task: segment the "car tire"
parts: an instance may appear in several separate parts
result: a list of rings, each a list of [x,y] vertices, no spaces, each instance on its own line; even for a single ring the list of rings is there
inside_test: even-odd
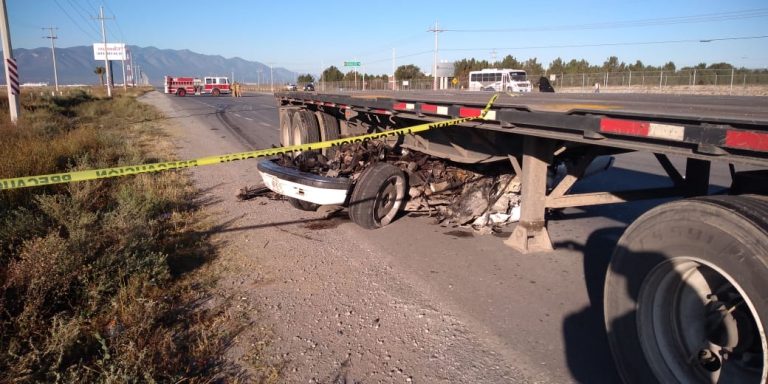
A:
[[[407,192],[407,179],[405,173],[396,166],[386,163],[376,163],[363,172],[353,189],[349,204],[348,214],[352,221],[361,227],[367,229],[376,229],[387,225],[393,221],[404,206]]]
[[[688,199],[662,205],[647,212],[630,225],[619,241],[606,276],[604,306],[606,327],[610,346],[619,372],[625,383],[764,383],[768,374],[766,329],[768,324],[768,201],[764,198],[742,196],[719,196]]]
[[[287,197],[288,202],[295,208],[304,211],[315,211],[321,206],[318,204],[299,199],[291,197]]]
[[[218,88],[214,88],[211,93],[214,96],[219,96],[220,94],[220,90]]]
[[[177,92],[177,96],[182,97],[184,97],[186,94],[186,90],[184,89],[178,89]]]

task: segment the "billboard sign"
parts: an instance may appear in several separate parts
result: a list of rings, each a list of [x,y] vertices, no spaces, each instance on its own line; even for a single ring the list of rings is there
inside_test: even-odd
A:
[[[124,43],[106,43],[107,60],[126,60],[126,49]],[[93,43],[94,55],[94,59],[98,61],[101,60],[105,60],[105,44],[101,43]]]

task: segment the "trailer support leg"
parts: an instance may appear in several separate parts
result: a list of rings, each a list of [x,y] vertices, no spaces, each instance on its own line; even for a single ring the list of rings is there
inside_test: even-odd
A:
[[[711,165],[710,161],[690,158],[688,158],[686,165],[686,173],[685,180],[687,192],[687,196],[704,196],[708,195],[710,172]]]
[[[511,236],[504,243],[522,253],[526,253],[548,251],[553,249],[549,235],[547,231],[545,222],[547,169],[552,157],[552,141],[526,135],[524,139],[523,152],[521,210],[521,218]]]

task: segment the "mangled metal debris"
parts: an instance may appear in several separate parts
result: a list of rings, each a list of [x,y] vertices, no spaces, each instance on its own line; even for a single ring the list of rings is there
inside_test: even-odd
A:
[[[380,141],[368,141],[336,147],[324,154],[318,151],[303,152],[293,157],[285,155],[276,161],[280,165],[327,177],[345,177],[356,181],[365,169],[378,162],[388,162],[398,167],[408,175],[409,199],[405,207],[406,211],[427,213],[443,225],[458,226],[469,226],[481,232],[488,232],[500,226],[518,221],[520,213],[520,181],[506,164],[474,165],[456,164],[415,151],[399,148],[393,148]]]

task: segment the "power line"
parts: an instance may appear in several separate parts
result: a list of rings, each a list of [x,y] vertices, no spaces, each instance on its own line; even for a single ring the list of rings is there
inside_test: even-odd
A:
[[[481,33],[516,32],[533,32],[558,31],[629,28],[662,25],[667,25],[710,22],[717,21],[724,21],[763,17],[768,17],[768,8],[761,8],[747,10],[728,12],[662,18],[646,19],[600,23],[535,27],[504,28],[484,29],[448,29],[445,31],[456,32]]]
[[[81,18],[85,23],[85,25],[89,26],[93,31],[98,36],[99,31],[91,22],[88,16],[89,14],[87,10],[85,9],[75,1],[71,0],[66,0],[70,5]]]
[[[687,43],[705,43],[718,41],[737,40],[747,40],[768,38],[768,35],[764,35],[760,36],[728,37],[703,39],[670,40],[660,41],[634,42],[598,43],[590,44],[578,44],[556,45],[529,46],[511,47],[499,48],[497,49],[510,50],[533,49],[567,48],[599,47],[606,46],[620,46],[643,45],[668,44]],[[444,48],[443,51],[484,51],[493,48]]]
[[[126,42],[127,40],[125,35],[116,18],[114,18],[114,23],[117,28],[121,38],[121,41]],[[105,0],[104,4],[107,9],[108,10],[114,15],[115,13],[111,8]]]
[[[58,0],[54,0],[55,3],[77,28],[79,29],[86,35],[90,38],[93,38],[93,35],[92,35],[84,29],[81,26],[75,19],[71,17],[64,7],[62,7]]]

